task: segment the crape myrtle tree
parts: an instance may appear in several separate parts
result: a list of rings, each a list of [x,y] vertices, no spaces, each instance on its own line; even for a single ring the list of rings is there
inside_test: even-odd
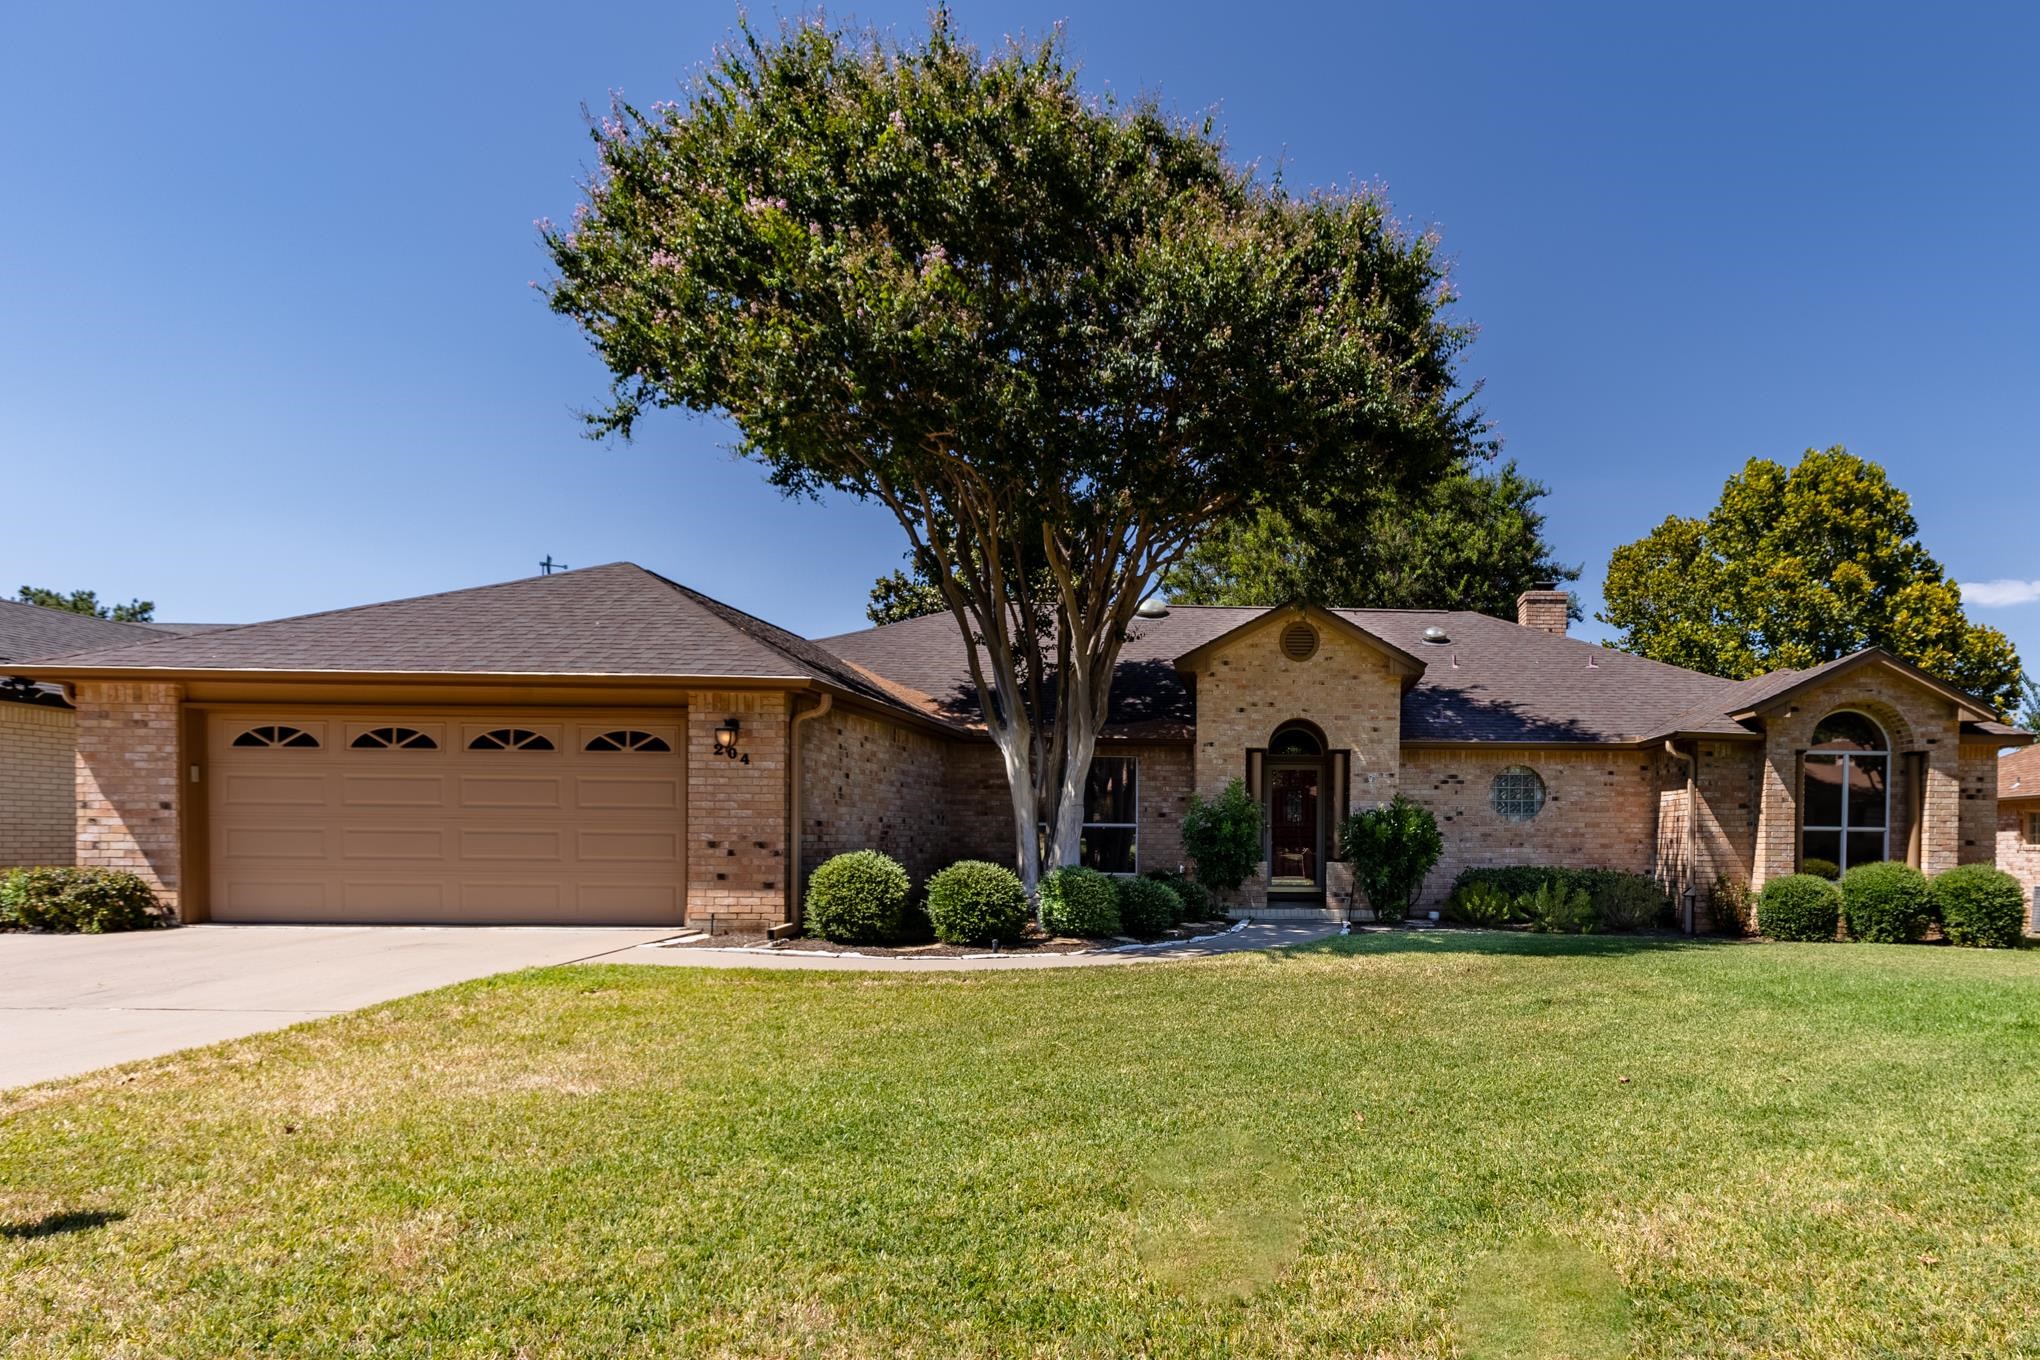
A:
[[[1209,526],[1265,505],[1287,510],[1381,479],[1420,483],[1484,443],[1483,426],[1454,372],[1469,330],[1443,316],[1452,294],[1432,239],[1403,231],[1374,192],[1295,194],[1229,162],[1211,127],[1175,120],[1149,98],[1125,104],[1082,94],[1058,38],[981,53],[937,10],[924,41],[909,45],[804,19],[765,35],[743,26],[674,103],[614,105],[592,130],[598,158],[571,226],[541,228],[556,271],[549,302],[583,329],[614,377],[610,404],[590,417],[595,432],[628,436],[644,412],[669,406],[727,417],[747,454],[789,495],[845,492],[887,507],[963,633],[984,722],[1005,761],[1023,881],[1078,858],[1085,781],[1127,624],[1155,582]]]
[[[1969,622],[1956,584],[1922,543],[1907,493],[1891,483],[1883,467],[1838,447],[1807,451],[1794,467],[1755,458],[1725,484],[1720,501],[1704,519],[1670,517],[1643,538],[1615,549],[1605,579],[1603,621],[1620,630],[1619,647],[1654,659],[1738,680],[1782,668],[1800,669],[1876,645],[2011,714],[2018,701],[2022,668],[2013,643],[2000,630]]]

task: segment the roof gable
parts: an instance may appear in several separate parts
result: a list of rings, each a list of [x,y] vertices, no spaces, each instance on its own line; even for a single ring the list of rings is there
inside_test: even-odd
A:
[[[1883,649],[1875,646],[1813,667],[1795,671],[1781,671],[1747,681],[1733,697],[1728,713],[1740,721],[1775,711],[1808,688],[1833,681],[1865,667],[1886,669],[1919,687],[1931,691],[1953,703],[1964,718],[1975,721],[1990,721],[1998,716],[1989,707],[1959,689]]]
[[[1172,659],[1178,670],[1194,672],[1215,655],[1279,624],[1301,620],[1325,627],[1385,657],[1392,673],[1402,677],[1405,691],[1423,675],[1426,664],[1413,654],[1379,637],[1347,614],[1302,603],[1265,608],[1226,631],[1200,643]]]

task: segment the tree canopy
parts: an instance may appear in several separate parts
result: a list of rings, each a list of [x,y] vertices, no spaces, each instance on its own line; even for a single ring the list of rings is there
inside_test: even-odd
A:
[[[1645,538],[1615,549],[1607,576],[1601,620],[1622,631],[1617,646],[1655,659],[1731,678],[1748,678],[1779,668],[1803,668],[1877,645],[2011,714],[2018,700],[2022,669],[2011,640],[1998,630],[1968,622],[1957,586],[1920,541],[1909,498],[1878,465],[1837,447],[1807,451],[1795,467],[1755,458],[1726,483],[1719,503],[1705,519],[1668,518]]]
[[[143,623],[153,621],[154,602],[135,599],[123,604],[117,603],[102,605],[93,590],[78,590],[66,593],[46,588],[23,585],[17,597],[20,602],[121,622]]]
[[[1151,97],[1125,103],[1081,92],[1058,37],[980,53],[938,8],[925,39],[909,45],[807,19],[766,36],[744,26],[674,103],[614,106],[592,130],[599,162],[571,226],[543,230],[556,272],[548,298],[585,331],[615,380],[593,430],[628,435],[647,411],[670,406],[728,417],[746,454],[789,494],[849,493],[887,506],[966,637],[983,719],[1007,766],[1022,875],[1032,888],[1044,849],[1056,864],[1077,859],[1084,783],[1126,625],[1154,582],[1210,525],[1264,506],[1282,510],[1346,495],[1378,479],[1421,480],[1464,459],[1485,434],[1454,369],[1470,331],[1444,316],[1452,295],[1433,239],[1404,231],[1375,192],[1293,193],[1229,162],[1210,126],[1173,119]]]
[[[1285,513],[1264,507],[1251,517],[1220,525],[1164,576],[1164,587],[1171,600],[1191,604],[1271,606],[1299,600],[1330,606],[1469,610],[1513,619],[1517,596],[1543,582],[1577,580],[1581,569],[1558,563],[1543,533],[1545,517],[1535,504],[1549,488],[1521,474],[1513,461],[1487,473],[1465,465],[1435,482],[1409,489],[1379,482],[1345,503],[1308,506]]]

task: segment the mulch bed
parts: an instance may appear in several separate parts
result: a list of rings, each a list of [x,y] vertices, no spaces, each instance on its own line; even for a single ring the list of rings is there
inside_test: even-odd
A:
[[[1137,941],[1130,937],[1095,939],[1047,936],[1032,929],[1018,941],[1002,942],[997,951],[978,945],[952,945],[934,941],[891,945],[846,945],[806,936],[775,942],[758,933],[732,933],[703,936],[666,947],[679,948],[769,948],[774,952],[852,953],[875,957],[950,958],[996,953],[1018,955],[1070,954],[1112,948],[1130,943],[1155,943],[1161,940],[1189,940],[1222,932],[1233,925],[1229,920],[1182,924],[1154,940]]]

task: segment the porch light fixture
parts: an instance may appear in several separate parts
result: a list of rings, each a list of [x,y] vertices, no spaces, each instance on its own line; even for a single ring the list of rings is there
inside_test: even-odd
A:
[[[739,720],[732,716],[725,719],[723,723],[714,730],[715,754],[725,758],[738,759],[737,744],[740,728]]]

